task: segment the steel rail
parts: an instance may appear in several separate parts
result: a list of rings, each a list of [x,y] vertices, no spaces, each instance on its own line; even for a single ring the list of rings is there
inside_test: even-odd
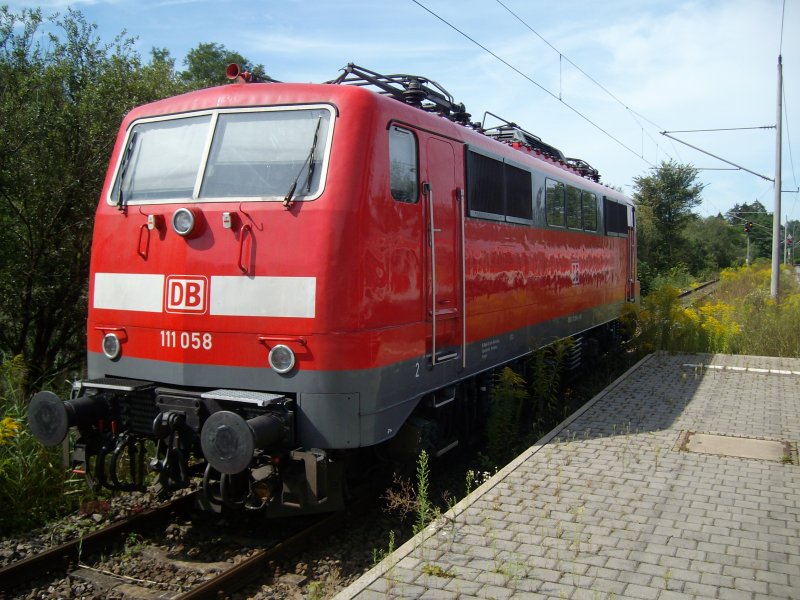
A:
[[[77,539],[69,541],[34,555],[0,568],[0,590],[9,590],[28,582],[34,577],[60,569],[67,569],[70,563],[77,563],[81,557],[98,553],[120,539],[121,534],[140,530],[144,524],[166,517],[173,511],[185,510],[193,506],[198,492],[194,492],[172,500],[162,505],[146,510]]]
[[[194,600],[217,599],[219,592],[231,593],[243,587],[261,575],[268,563],[298,553],[312,542],[339,529],[344,521],[345,514],[363,510],[371,500],[366,496],[362,495],[343,511],[329,514],[310,526],[269,548],[256,551],[252,556],[215,577],[182,594],[175,596],[172,600]]]
[[[719,281],[717,278],[700,284],[697,287],[684,290],[679,293],[678,297],[682,302],[684,306],[688,306],[693,302],[702,298],[712,293],[715,286]],[[703,294],[699,294],[699,292],[704,292]]]

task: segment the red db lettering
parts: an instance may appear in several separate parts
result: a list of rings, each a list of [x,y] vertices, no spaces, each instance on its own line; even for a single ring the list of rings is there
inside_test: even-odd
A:
[[[198,313],[205,313],[207,304],[207,279],[203,277],[173,276],[168,276],[166,281],[165,300],[165,308],[167,312]]]
[[[188,308],[196,308],[200,306],[202,301],[201,294],[201,286],[195,281],[186,282],[185,293],[185,306]]]
[[[170,300],[169,305],[172,307],[178,307],[182,305],[183,299],[183,286],[177,281],[172,281],[170,288]]]

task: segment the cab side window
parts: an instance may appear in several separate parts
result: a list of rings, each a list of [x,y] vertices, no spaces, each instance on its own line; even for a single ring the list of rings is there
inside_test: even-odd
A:
[[[390,183],[392,197],[399,202],[415,203],[418,201],[419,180],[417,140],[411,131],[392,125],[389,130]]]

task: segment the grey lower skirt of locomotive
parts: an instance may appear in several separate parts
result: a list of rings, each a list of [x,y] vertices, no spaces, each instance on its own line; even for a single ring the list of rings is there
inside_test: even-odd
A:
[[[27,412],[30,431],[44,445],[53,446],[63,443],[71,426],[77,428],[79,436],[74,445],[71,458],[74,472],[85,474],[90,485],[125,491],[144,490],[147,484],[147,469],[155,470],[160,488],[169,491],[188,486],[192,478],[202,475],[205,507],[217,510],[224,506],[257,510],[265,508],[279,514],[338,510],[345,503],[342,496],[343,478],[341,461],[331,461],[324,450],[297,448],[294,444],[295,401],[283,395],[223,389],[204,391],[165,388],[146,381],[115,378],[101,378],[75,383],[70,400],[62,401],[54,392],[42,391],[33,396]],[[146,447],[155,441],[155,452]],[[145,465],[148,454],[154,457]]]

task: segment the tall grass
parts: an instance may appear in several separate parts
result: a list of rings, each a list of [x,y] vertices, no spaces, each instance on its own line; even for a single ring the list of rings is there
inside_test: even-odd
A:
[[[487,453],[495,461],[503,461],[517,440],[519,435],[522,422],[522,416],[530,399],[525,380],[510,368],[506,367],[495,376],[495,384],[492,390],[492,402],[486,425],[487,433]]]
[[[29,432],[25,417],[27,402],[24,396],[25,366],[21,355],[1,362],[0,368],[0,537],[14,532],[45,524],[50,519],[74,508],[77,500],[64,496],[65,477],[59,448],[44,448]]]
[[[510,367],[503,368],[495,376],[486,430],[487,442],[486,447],[488,458],[494,465],[503,464],[537,439],[565,416],[565,402],[561,377],[566,356],[575,343],[570,337],[536,351],[528,358],[514,365],[515,370]]]
[[[633,345],[642,354],[658,350],[674,352],[713,352],[771,356],[800,357],[800,286],[791,268],[782,268],[780,278],[780,296],[776,302],[770,295],[771,268],[769,262],[758,262],[751,266],[724,270],[714,294],[696,305],[682,306],[677,289],[668,285],[661,286],[643,299],[640,309],[629,308],[623,318],[634,325],[635,333]]]

